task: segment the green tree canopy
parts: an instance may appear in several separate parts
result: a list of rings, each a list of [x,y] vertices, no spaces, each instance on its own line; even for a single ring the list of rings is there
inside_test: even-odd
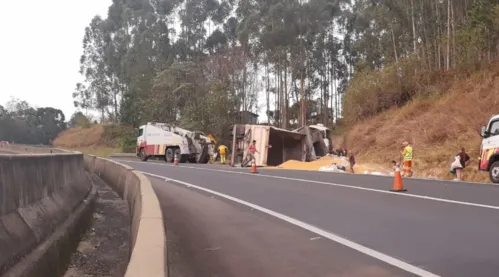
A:
[[[80,69],[85,81],[76,85],[74,96],[76,105],[84,110],[97,110],[102,118],[135,126],[148,121],[178,121],[210,132],[219,122],[233,123],[230,114],[235,111],[247,110],[252,111],[264,110],[272,124],[286,128],[305,123],[316,114],[321,115],[323,124],[344,116],[359,119],[411,99],[417,89],[413,84],[424,84],[433,72],[445,71],[476,63],[488,63],[497,58],[499,33],[499,4],[497,0],[377,0],[231,0],[227,1],[213,0],[113,0],[106,18],[94,17],[85,30]],[[377,72],[385,70],[384,80],[375,79]],[[310,101],[317,103],[312,110],[308,109]],[[225,112],[219,112],[216,107],[224,107]]]
[[[63,111],[51,107],[37,108],[33,108],[25,101],[21,101],[17,99],[12,99],[7,105],[8,109],[0,105],[0,141],[6,141],[25,144],[50,144],[57,136],[60,132],[66,129],[65,117]]]

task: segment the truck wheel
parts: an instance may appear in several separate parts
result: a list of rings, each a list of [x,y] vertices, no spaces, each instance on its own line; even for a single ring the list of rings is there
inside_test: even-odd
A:
[[[141,150],[140,148],[139,157],[141,161],[147,161],[148,159],[147,155],[145,154],[145,150],[143,147]]]
[[[179,163],[185,163],[185,158],[182,157],[180,149],[175,149],[174,152],[176,157],[178,157],[179,161],[178,159]]]
[[[166,162],[168,163],[172,163],[174,159],[174,152],[172,148],[168,148],[166,152],[165,159]]]
[[[189,155],[180,155],[180,161],[178,162],[183,163],[189,162],[188,161]]]
[[[207,164],[209,161],[209,157],[205,158],[205,159],[200,161],[199,163],[203,164]]]
[[[489,173],[490,180],[494,183],[499,183],[499,161],[497,161],[493,163],[490,168]]]

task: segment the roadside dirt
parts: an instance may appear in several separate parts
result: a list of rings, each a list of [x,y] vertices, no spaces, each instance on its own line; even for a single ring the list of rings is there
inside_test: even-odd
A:
[[[76,252],[72,255],[69,267],[64,277],[119,277],[124,276],[128,262],[129,252],[129,231],[130,221],[128,205],[109,187],[100,179],[94,175],[92,179],[98,190],[99,196],[96,205],[96,209],[93,216],[94,220],[93,225],[85,235],[79,245]]]

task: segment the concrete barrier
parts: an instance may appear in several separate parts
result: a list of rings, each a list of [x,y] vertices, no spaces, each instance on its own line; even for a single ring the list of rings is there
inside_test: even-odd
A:
[[[158,199],[153,189],[149,180],[142,174],[130,167],[117,162],[89,155],[84,155],[84,161],[86,170],[99,176],[124,199],[128,202],[131,216],[131,230],[130,235],[131,254],[125,277],[163,277],[168,276],[168,270],[166,260],[166,235],[164,226],[162,213]]]
[[[80,237],[92,220],[92,209],[96,193],[84,169],[84,162],[82,153],[61,151],[57,149],[29,150],[24,146],[2,145],[2,148],[15,152],[34,152],[39,154],[0,155],[0,275],[7,276],[47,277],[52,276],[61,276],[65,271],[70,258],[71,254],[77,247]]]

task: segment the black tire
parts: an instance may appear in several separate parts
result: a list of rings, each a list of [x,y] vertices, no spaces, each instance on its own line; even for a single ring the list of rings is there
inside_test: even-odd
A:
[[[181,163],[182,157],[181,159],[181,154],[179,153],[181,153],[180,149],[176,148],[178,149],[174,149],[174,155],[175,153],[174,159],[175,157],[175,156],[179,159],[178,162]]]
[[[207,164],[209,161],[209,156],[203,160],[202,160],[198,163],[203,164]]]
[[[180,155],[180,159],[179,162],[182,163],[186,163],[188,161],[189,155]]]
[[[490,180],[494,183],[499,183],[499,161],[495,161],[491,166],[489,170],[489,176]]]
[[[145,162],[146,160],[147,162],[148,158],[146,154],[145,155],[145,150],[143,147],[141,150],[140,148],[139,156],[140,160]]]
[[[172,148],[168,148],[165,154],[165,161],[168,163],[172,163],[174,159],[174,152]]]

